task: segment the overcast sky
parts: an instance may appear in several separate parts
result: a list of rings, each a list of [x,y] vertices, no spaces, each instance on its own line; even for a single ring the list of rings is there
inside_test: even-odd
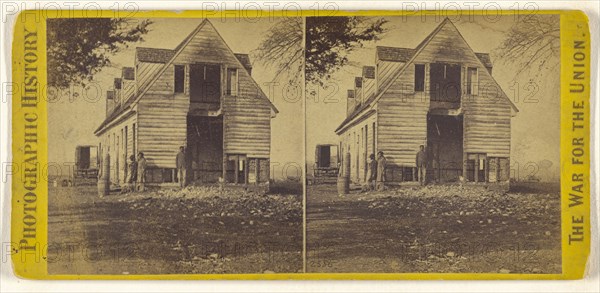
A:
[[[513,163],[518,162],[522,168],[529,162],[535,162],[538,166],[540,161],[549,160],[553,165],[547,170],[542,170],[537,174],[546,179],[558,179],[559,162],[560,124],[559,109],[560,105],[559,66],[552,71],[546,71],[536,77],[526,75],[516,80],[519,87],[519,98],[515,99],[516,87],[513,80],[518,68],[504,65],[493,52],[505,38],[510,28],[516,23],[514,15],[505,15],[493,23],[482,17],[475,17],[472,21],[466,17],[459,19],[451,19],[471,47],[475,52],[490,53],[494,66],[492,75],[520,111],[511,121],[512,141],[511,157]],[[335,73],[327,88],[316,88],[319,94],[317,99],[308,99],[306,107],[307,115],[307,161],[314,162],[314,149],[317,144],[330,143],[339,143],[334,131],[346,116],[346,91],[353,88],[354,76],[361,76],[361,68],[365,65],[375,65],[375,45],[414,48],[439,25],[442,19],[438,22],[435,17],[428,17],[424,23],[420,17],[384,17],[390,22],[385,25],[390,29],[379,42],[368,42],[348,55],[350,63]],[[534,92],[526,90],[531,80],[539,90],[531,98],[539,100],[535,103],[523,103],[523,97]],[[527,174],[527,170],[520,170],[520,177]],[[325,102],[325,96],[327,101],[337,100],[340,102]],[[534,169],[528,165],[529,173]],[[558,16],[550,16],[556,18],[559,27]]]
[[[493,76],[521,111],[512,119],[512,161],[519,163],[522,169],[528,162],[550,161],[552,165],[548,170],[542,170],[539,174],[545,179],[558,178],[559,152],[559,107],[560,103],[559,86],[559,67],[535,77],[524,76],[518,79],[519,98],[515,99],[516,92],[513,80],[517,68],[504,65],[495,55],[493,51],[503,40],[511,26],[515,24],[515,16],[507,15],[493,23],[477,16],[472,22],[466,17],[453,21],[470,46],[477,52],[490,53],[494,65]],[[80,94],[64,93],[58,101],[49,104],[49,158],[51,162],[74,162],[75,146],[89,144],[96,145],[98,141],[93,132],[105,117],[105,91],[111,89],[113,77],[120,75],[120,67],[133,66],[135,46],[173,49],[200,23],[202,19],[153,19],[151,30],[145,37],[145,42],[133,45],[112,57],[113,67],[104,69],[93,78],[97,85],[87,92],[88,101],[84,99],[79,88],[74,91]],[[338,142],[334,130],[346,116],[345,92],[352,87],[353,76],[359,76],[363,65],[374,65],[376,45],[394,46],[413,48],[425,38],[439,23],[433,16],[424,21],[419,17],[385,17],[390,21],[387,25],[390,30],[377,43],[369,42],[349,55],[350,63],[334,74],[328,88],[319,88],[317,99],[306,99],[306,159],[310,165],[314,160],[314,149],[317,144]],[[303,166],[304,114],[300,99],[283,98],[284,85],[288,78],[284,75],[279,77],[279,84],[274,91],[269,91],[268,83],[273,80],[275,69],[265,67],[254,59],[252,75],[268,95],[280,112],[272,122],[272,162],[276,165],[275,176],[282,177],[282,167],[287,164],[292,175],[297,166]],[[257,22],[212,20],[213,24],[235,53],[250,53],[257,48],[264,34],[274,23],[265,18]],[[533,97],[538,103],[523,103],[523,97],[529,93],[526,88],[531,81],[539,89]],[[323,102],[326,98],[339,101],[332,103]],[[100,100],[95,96],[99,87]],[[526,170],[521,170],[521,177],[525,174]],[[98,102],[88,102],[97,98]]]
[[[105,91],[111,89],[114,77],[120,76],[120,68],[134,65],[135,46],[174,49],[203,19],[152,19],[151,31],[144,37],[145,41],[138,44],[132,44],[129,48],[118,53],[111,59],[112,67],[104,69],[93,78],[97,85],[87,92],[88,100],[84,99],[82,93],[71,100],[67,97],[75,95],[66,93],[59,101],[49,104],[49,162],[74,162],[76,145],[97,145],[98,141],[93,133],[105,117]],[[253,59],[252,75],[280,112],[272,122],[272,151],[271,160],[274,166],[274,175],[280,178],[285,167],[290,176],[297,176],[298,168],[303,165],[303,113],[301,99],[289,96],[284,100],[282,95],[287,79],[286,73],[281,75],[276,80],[281,85],[273,87],[269,92],[269,83],[273,80],[276,70],[264,66]],[[242,19],[238,22],[232,21],[224,22],[219,18],[210,21],[235,53],[250,53],[258,47],[265,33],[275,23],[267,18],[251,22]],[[97,102],[88,102],[96,97],[95,88],[100,88],[101,99]]]

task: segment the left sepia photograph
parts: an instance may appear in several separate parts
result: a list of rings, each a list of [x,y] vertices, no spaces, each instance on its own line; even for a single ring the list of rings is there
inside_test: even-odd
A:
[[[48,190],[48,275],[124,274],[203,274],[302,273],[304,141],[303,104],[303,22],[301,18],[214,19],[194,18],[59,18],[47,20],[48,132],[49,185]]]

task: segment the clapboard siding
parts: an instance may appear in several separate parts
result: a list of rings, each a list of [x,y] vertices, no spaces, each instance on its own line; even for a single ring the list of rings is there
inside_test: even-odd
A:
[[[379,89],[389,81],[393,73],[400,69],[405,63],[403,62],[393,62],[377,60],[377,64],[376,75],[376,80],[377,88]]]
[[[374,79],[367,78],[363,77],[363,87],[362,92],[363,90],[361,104],[365,104],[363,103],[368,100],[375,92],[375,88],[376,84]]]
[[[426,144],[427,124],[427,114],[429,110],[429,99],[423,99],[420,94],[415,94],[413,85],[414,75],[414,67],[409,64],[404,73],[394,80],[386,92],[384,92],[377,107],[378,113],[378,133],[377,137],[378,149],[384,152],[390,166],[415,166],[415,155],[421,145]]]
[[[102,144],[102,149],[101,160],[103,160],[107,152],[109,153],[111,162],[110,169],[110,182],[116,185],[119,185],[125,182],[128,157],[134,153],[133,146],[133,141],[132,130],[137,121],[137,116],[134,114],[128,118],[117,124],[116,124],[106,131],[100,136],[100,141]],[[128,131],[124,131],[126,127]]]
[[[151,82],[152,78],[165,64],[159,63],[139,62],[137,66],[136,72],[136,76],[137,90],[141,89],[147,86]]]
[[[143,152],[150,168],[175,168],[175,158],[180,146],[187,145],[187,122],[190,109],[189,82],[189,65],[199,63],[219,64],[221,68],[222,93],[224,93],[226,71],[229,67],[237,69],[239,82],[238,93],[234,96],[221,95],[220,114],[223,118],[223,153],[228,154],[243,154],[250,158],[270,158],[270,142],[272,105],[248,72],[229,48],[209,21],[205,20],[199,27],[174,50],[175,54],[169,62],[162,59],[156,62],[142,62],[136,58],[135,77],[135,87],[126,90],[126,96],[136,96],[136,102],[131,105],[135,114],[128,120],[104,130],[101,139],[119,159],[121,171],[116,170],[113,178],[124,180],[126,156],[135,152]],[[185,82],[184,93],[174,93],[174,64],[185,65]],[[124,137],[124,125],[127,125],[127,137]],[[133,126],[134,122],[137,127],[133,138]],[[215,105],[210,106],[217,113]],[[193,115],[202,115],[200,111]]]
[[[425,87],[425,93],[429,92],[429,64],[436,62],[459,63],[462,67],[462,85],[466,84],[465,72],[469,66],[478,68],[480,95],[472,96],[466,96],[466,89],[463,88],[462,108],[464,115],[464,153],[485,153],[489,156],[495,156],[508,157],[510,150],[510,127],[511,107],[505,96],[497,96],[502,93],[489,73],[466,43],[460,36],[453,24],[447,22],[405,69],[403,73],[394,81],[392,85],[383,95],[378,106],[379,135],[378,140],[382,150],[388,150],[388,160],[396,164],[414,166],[414,157],[420,144],[426,144],[427,123],[426,119],[429,108],[429,99],[421,93],[414,93],[414,64],[426,64]],[[390,62],[379,62],[383,64]],[[486,88],[494,90],[483,90]]]
[[[189,107],[189,98],[183,94],[171,95],[146,94],[140,101],[138,105],[138,128],[137,132],[138,140],[138,150],[144,153],[149,165],[153,167],[166,168],[175,168],[175,158],[180,146],[186,145],[187,127],[187,115]]]
[[[376,115],[371,115],[346,130],[339,135],[340,141],[342,145],[342,159],[344,159],[344,154],[349,152],[351,161],[350,168],[350,177],[353,182],[360,183],[364,183],[365,181],[367,163],[369,155],[376,152],[373,148],[373,124],[376,123]]]
[[[175,62],[180,64],[197,63],[217,63],[222,65],[223,75],[226,68],[238,68],[239,94],[235,96],[222,96],[222,111],[224,119],[224,153],[229,154],[245,154],[250,157],[268,158],[270,155],[271,105],[260,89],[211,24],[207,23],[191,40],[188,44],[176,58]]]
[[[512,113],[510,103],[487,69],[464,40],[454,25],[449,21],[445,21],[429,39],[425,45],[409,64],[377,60],[376,84],[381,96],[373,107],[376,111],[376,130],[377,151],[384,151],[390,166],[398,166],[411,167],[415,166],[415,155],[421,145],[427,145],[427,116],[430,110],[430,64],[438,62],[461,65],[461,83],[466,86],[466,73],[468,68],[478,68],[478,91],[477,95],[466,95],[466,88],[462,88],[461,108],[463,115],[463,152],[468,153],[485,153],[489,157],[510,157],[510,121]],[[358,123],[340,131],[340,140],[350,151],[351,155],[356,156],[356,140],[365,125]],[[414,64],[425,64],[425,92],[414,92]],[[360,171],[355,175],[356,164],[352,164],[351,169],[353,178],[361,175]],[[364,89],[366,84],[363,80],[363,92],[368,92]],[[360,115],[352,120],[361,120]],[[368,145],[366,152],[370,152]]]

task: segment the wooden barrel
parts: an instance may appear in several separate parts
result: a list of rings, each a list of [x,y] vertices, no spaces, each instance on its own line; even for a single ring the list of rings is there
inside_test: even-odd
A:
[[[97,184],[98,188],[98,193],[100,197],[106,196],[109,195],[110,189],[110,155],[107,153],[103,160],[101,165],[100,172]]]
[[[340,195],[344,195],[349,193],[350,186],[349,185],[349,178],[345,176],[339,176],[337,180],[337,184],[338,194]]]
[[[98,193],[100,197],[107,196],[109,195],[109,189],[110,187],[108,182],[104,180],[100,179],[97,184],[98,188]]]

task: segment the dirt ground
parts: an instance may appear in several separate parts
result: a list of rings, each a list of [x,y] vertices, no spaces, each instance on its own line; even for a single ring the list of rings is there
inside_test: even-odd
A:
[[[439,186],[392,188],[383,192],[371,192],[365,193],[355,190],[343,197],[338,197],[335,185],[319,185],[309,186],[307,192],[307,272],[450,272],[497,273],[561,273],[560,208],[559,184],[532,183],[514,185],[508,193],[489,191],[483,187]]]
[[[60,187],[49,187],[49,229],[48,270],[50,274],[198,274],[227,273],[269,273],[300,272],[302,268],[302,186],[296,182],[294,186],[283,185],[272,188],[272,194],[262,195],[247,193],[242,190],[221,191],[218,187],[189,187],[182,191],[164,190],[130,194],[113,194],[99,199],[96,186]]]

